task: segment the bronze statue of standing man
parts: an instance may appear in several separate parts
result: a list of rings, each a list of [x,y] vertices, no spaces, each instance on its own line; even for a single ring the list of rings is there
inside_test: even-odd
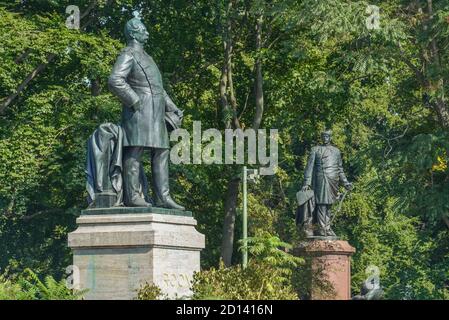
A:
[[[331,228],[331,206],[337,201],[338,195],[338,190],[340,183],[348,190],[352,189],[352,185],[346,178],[342,165],[342,159],[340,150],[331,144],[331,130],[323,131],[321,136],[323,144],[312,148],[305,170],[304,177],[304,185],[298,195],[299,206],[297,214],[297,224],[301,226],[307,237],[311,237],[315,236],[322,237],[337,237]]]
[[[108,82],[110,90],[119,98],[123,105],[122,118],[121,124],[124,134],[123,174],[124,186],[124,201],[126,206],[137,207],[146,207],[152,205],[145,200],[142,191],[142,173],[141,158],[145,150],[149,150],[151,155],[152,169],[152,182],[154,193],[154,205],[162,207],[183,210],[184,208],[175,202],[170,196],[168,167],[169,163],[169,140],[167,126],[165,121],[166,113],[171,113],[182,119],[183,113],[176,106],[164,90],[161,73],[151,56],[144,51],[144,45],[149,37],[147,29],[137,16],[126,23],[125,34],[127,41],[127,47],[122,50],[114,66]]]

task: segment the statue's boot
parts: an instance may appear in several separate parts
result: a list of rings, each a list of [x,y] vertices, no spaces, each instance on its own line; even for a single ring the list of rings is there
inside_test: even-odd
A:
[[[134,147],[126,147],[124,154],[124,162],[123,166],[124,170],[124,200],[125,206],[130,207],[150,207],[151,205],[142,198],[140,191],[140,178],[139,180],[140,172],[140,159],[144,148]]]
[[[168,195],[160,202],[159,206],[165,208],[179,210],[185,210],[185,207],[178,204],[172,199],[170,195]]]
[[[331,215],[330,206],[327,211],[326,218],[326,220],[324,228],[325,232],[327,237],[336,237],[336,235],[332,229],[331,226]]]
[[[307,239],[308,238],[313,237],[314,235],[313,229],[311,224],[307,225],[306,224],[303,228],[303,231]]]
[[[317,204],[317,224],[318,229],[315,234],[318,236],[325,237],[336,237],[336,235],[331,228],[331,214],[330,205]]]
[[[320,229],[315,232],[316,237],[317,236],[326,237],[336,237],[336,235],[333,230],[329,227],[327,228],[318,228]]]
[[[326,236],[332,237],[336,237],[336,235],[334,231],[330,228],[329,227],[326,231]]]
[[[128,207],[151,207],[151,204],[145,201],[145,199],[141,198],[136,198],[127,204]]]
[[[169,182],[169,166],[168,162],[169,158],[169,149],[154,148],[152,151],[152,176],[155,196],[155,200],[156,206],[166,208],[180,210],[185,210],[185,208],[174,201],[170,195]]]

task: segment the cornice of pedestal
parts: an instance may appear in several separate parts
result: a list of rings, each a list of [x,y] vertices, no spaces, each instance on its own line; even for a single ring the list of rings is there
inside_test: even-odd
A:
[[[154,248],[166,248],[184,250],[202,250],[205,246],[205,236],[196,230],[197,221],[192,216],[184,216],[153,213],[129,213],[125,214],[89,214],[80,216],[77,220],[78,228],[68,235],[68,246],[73,249],[116,248],[145,247],[149,249]]]
[[[345,255],[349,256],[355,253],[356,249],[350,245],[347,241],[343,240],[321,240],[313,239],[315,240],[310,240],[303,242],[297,247],[293,250],[299,253],[311,254],[330,255]]]

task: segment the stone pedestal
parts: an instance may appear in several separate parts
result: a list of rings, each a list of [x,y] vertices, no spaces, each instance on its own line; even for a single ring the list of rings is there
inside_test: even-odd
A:
[[[84,210],[77,220],[78,229],[68,235],[68,245],[73,251],[74,279],[76,283],[76,270],[79,270],[79,289],[89,289],[84,298],[89,300],[104,299],[134,299],[141,284],[146,282],[156,284],[171,298],[187,296],[191,295],[190,288],[193,273],[200,270],[200,252],[205,246],[205,237],[195,229],[196,221],[189,211],[181,211],[156,208],[116,208]]]
[[[308,278],[311,282],[309,286],[310,290],[309,297],[312,300],[347,300],[351,299],[351,282],[350,259],[355,250],[347,241],[335,240],[313,240],[302,243],[293,253],[306,259],[309,276]]]

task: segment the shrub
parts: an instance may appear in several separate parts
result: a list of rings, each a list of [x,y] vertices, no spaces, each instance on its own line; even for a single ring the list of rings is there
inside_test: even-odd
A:
[[[218,269],[212,268],[208,270],[200,272],[194,274],[192,289],[194,293],[192,298],[200,300],[227,299],[232,300],[260,300],[264,299],[277,300],[294,300],[299,298],[290,283],[285,281],[284,277],[278,269],[262,262],[250,262],[245,270],[239,265],[226,268],[221,262]]]
[[[144,285],[142,285],[138,291],[138,294],[137,299],[140,300],[158,300],[167,299],[166,295],[164,295],[162,291],[158,286],[154,284],[150,284],[146,282]]]
[[[240,250],[247,249],[251,258],[246,270],[239,265],[225,268],[222,262],[218,269],[212,268],[208,270],[197,273],[194,276],[192,289],[194,293],[192,299],[246,299],[250,300],[263,299],[293,300],[299,298],[292,285],[292,276],[299,265],[303,264],[303,259],[294,256],[285,251],[292,248],[289,244],[283,242],[276,236],[271,235],[267,232],[262,232],[254,237],[248,239],[246,243],[241,246]]]
[[[46,276],[42,282],[38,276],[31,269],[25,269],[24,273],[18,276],[9,279],[4,276],[0,276],[0,300],[77,300],[82,298],[86,291],[73,290],[68,288],[64,279],[57,281],[51,276]]]
[[[0,300],[33,300],[35,296],[34,292],[27,291],[22,289],[21,285],[10,280],[11,279],[7,279],[1,275],[0,280]]]

